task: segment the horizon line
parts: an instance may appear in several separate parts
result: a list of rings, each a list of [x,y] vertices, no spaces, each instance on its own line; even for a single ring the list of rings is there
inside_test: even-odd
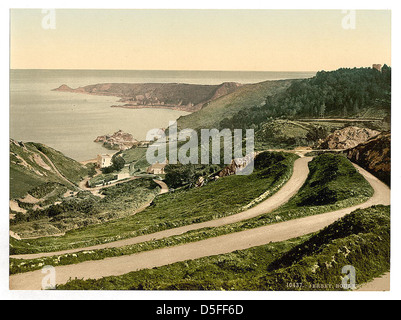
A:
[[[319,70],[304,70],[300,71],[286,70],[202,70],[196,69],[192,70],[186,69],[94,69],[90,69],[60,68],[9,68],[9,70],[51,70],[74,71],[176,71],[180,72],[185,71],[208,72],[301,72],[305,72],[312,73],[316,72],[323,71],[323,69]]]

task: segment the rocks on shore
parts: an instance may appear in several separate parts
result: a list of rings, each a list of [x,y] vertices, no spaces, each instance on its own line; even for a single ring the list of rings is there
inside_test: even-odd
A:
[[[119,130],[118,131],[112,134],[110,134],[99,136],[93,141],[95,142],[99,142],[103,144],[103,146],[109,149],[118,150],[125,150],[130,148],[134,146],[137,146],[141,144],[141,142],[133,138],[132,134],[124,132],[125,131]]]

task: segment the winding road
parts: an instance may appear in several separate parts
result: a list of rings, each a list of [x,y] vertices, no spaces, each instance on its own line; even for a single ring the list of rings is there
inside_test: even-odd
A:
[[[117,276],[141,269],[157,267],[181,261],[226,253],[275,242],[282,241],[319,231],[345,215],[359,208],[366,208],[376,204],[390,205],[390,188],[375,177],[358,166],[354,165],[373,187],[375,194],[367,201],[358,205],[335,211],[274,224],[186,244],[124,256],[108,258],[98,261],[89,261],[74,265],[60,266],[55,268],[57,284],[66,283],[70,278],[86,279],[90,278],[96,279],[108,276]],[[218,226],[244,220],[273,210],[288,201],[299,189],[306,179],[308,172],[307,163],[312,159],[304,157],[295,161],[293,174],[289,181],[274,195],[255,207],[235,215],[207,222],[164,231],[146,236],[134,238],[102,245],[109,247],[121,246],[169,236],[200,228]],[[44,274],[39,270],[10,276],[10,290],[40,290]],[[34,255],[18,256],[24,258],[34,258]],[[74,251],[88,250],[80,248]],[[48,255],[59,254],[53,252]],[[99,245],[91,248],[100,248]],[[48,254],[39,254],[43,256]]]
[[[286,184],[282,187],[273,195],[261,203],[243,212],[218,219],[171,229],[127,239],[88,247],[52,252],[33,254],[12,255],[11,258],[22,259],[32,259],[67,254],[83,251],[95,250],[109,248],[116,248],[152,240],[156,240],[185,233],[189,231],[210,227],[217,227],[249,219],[263,214],[272,211],[288,201],[291,197],[295,195],[304,183],[309,173],[308,164],[312,158],[304,157],[295,161],[294,165],[293,174]],[[167,185],[161,181],[155,180],[162,188],[161,193],[165,193],[168,189]]]

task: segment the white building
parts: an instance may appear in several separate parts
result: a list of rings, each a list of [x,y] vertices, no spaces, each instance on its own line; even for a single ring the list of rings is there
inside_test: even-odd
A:
[[[100,168],[104,168],[108,167],[112,165],[112,156],[108,154],[104,154],[102,155],[98,155],[97,158],[97,166]]]

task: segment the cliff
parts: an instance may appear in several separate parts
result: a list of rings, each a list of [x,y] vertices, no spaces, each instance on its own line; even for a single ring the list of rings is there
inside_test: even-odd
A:
[[[378,135],[381,132],[365,128],[361,128],[355,127],[350,126],[342,129],[336,130],[325,139],[320,141],[318,147],[320,149],[347,149],[352,148],[368,140],[373,137]]]
[[[356,163],[368,171],[387,184],[390,185],[391,164],[391,133],[387,132],[384,132],[359,145],[344,152],[351,161]]]
[[[136,108],[168,108],[191,112],[199,110],[207,103],[237,90],[242,84],[228,82],[217,85],[203,85],[172,83],[145,83],[141,84],[121,83],[109,83],[90,85],[74,89],[64,84],[52,91],[57,91],[120,97],[120,102],[125,103],[122,105],[115,105],[111,107]]]

